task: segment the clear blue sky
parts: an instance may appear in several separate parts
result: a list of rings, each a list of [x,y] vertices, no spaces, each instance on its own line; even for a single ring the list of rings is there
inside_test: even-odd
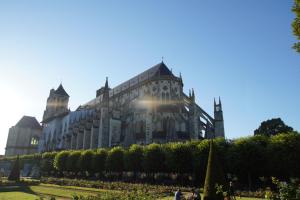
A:
[[[162,55],[166,64],[177,74],[182,73],[184,82],[184,91],[194,87],[197,102],[212,115],[213,109],[213,98],[221,96],[223,105],[226,137],[233,138],[251,135],[263,120],[279,116],[289,125],[300,131],[300,89],[300,54],[295,53],[291,47],[296,38],[292,35],[291,24],[294,16],[291,10],[293,0],[255,0],[249,1],[233,0],[223,1],[198,0],[178,1],[172,0],[130,1],[65,1],[61,0],[45,1],[10,1],[0,1],[0,101],[1,105],[0,130],[0,154],[3,154],[9,127],[13,126],[24,115],[35,116],[40,121],[50,89],[58,86],[61,80],[70,97],[70,106],[72,110],[94,97],[96,89],[103,85],[107,75],[111,88],[161,61]]]

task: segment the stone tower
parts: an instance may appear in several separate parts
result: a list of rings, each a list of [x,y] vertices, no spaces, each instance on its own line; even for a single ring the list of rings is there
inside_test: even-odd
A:
[[[103,94],[103,96],[100,107],[100,117],[99,132],[98,143],[98,147],[108,147],[110,146],[109,131],[109,92],[110,88],[108,86],[108,79],[106,76],[106,80],[104,88],[101,88],[100,90],[102,89],[102,91],[96,95],[101,95],[102,92]]]
[[[7,140],[6,150],[5,152],[5,156],[11,156],[28,154],[37,153],[38,151],[38,143],[42,133],[42,128],[39,123],[36,119],[35,117],[27,116],[23,116],[16,125],[10,128]]]
[[[43,121],[47,121],[47,119],[51,119],[51,118],[67,112],[68,112],[68,108],[69,96],[64,89],[61,83],[58,88],[56,90],[52,89],[50,91],[49,97],[48,97],[46,106],[46,110],[44,111],[43,120]]]
[[[219,100],[218,105],[215,100],[214,98],[214,137],[225,137],[224,125],[223,114],[221,100],[219,96]]]
[[[189,94],[189,97],[191,101],[191,103],[189,107],[190,114],[189,119],[190,125],[190,134],[191,139],[199,139],[199,122],[198,124],[199,119],[197,115],[197,108],[195,100],[195,96],[194,89],[192,89],[192,93]]]

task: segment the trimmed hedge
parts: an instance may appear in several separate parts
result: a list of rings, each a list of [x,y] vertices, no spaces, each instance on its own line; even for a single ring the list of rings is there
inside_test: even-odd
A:
[[[175,173],[179,176],[184,176],[188,175],[194,178],[197,183],[203,184],[208,157],[209,147],[209,140],[203,140],[201,141],[191,141],[183,143],[151,144],[146,146],[132,145],[130,148],[116,147],[109,149],[83,150],[71,150],[58,152],[52,152],[22,156],[20,156],[20,161],[25,162],[35,162],[40,164],[43,175],[56,174],[60,171],[60,175],[68,173],[77,176],[79,172],[82,174],[86,172],[90,175],[96,173],[98,174],[128,172],[144,172],[151,177],[156,173]],[[226,140],[221,138],[215,139],[215,149],[218,153],[220,162],[226,174],[238,179],[240,183],[255,183],[259,182],[259,177],[267,177],[274,176],[283,179],[287,179],[290,177],[300,177],[300,134],[299,133],[280,134],[275,136],[269,137],[259,135],[255,136],[241,138],[234,140]],[[13,161],[17,157],[6,157],[0,160],[9,160]]]

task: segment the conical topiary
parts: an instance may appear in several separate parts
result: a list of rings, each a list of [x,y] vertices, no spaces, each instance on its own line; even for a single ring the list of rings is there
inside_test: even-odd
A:
[[[8,177],[8,180],[15,181],[19,181],[20,179],[20,164],[19,157],[18,155],[14,163],[13,164],[12,169]]]
[[[227,186],[224,174],[221,166],[218,160],[217,153],[215,150],[214,143],[212,139],[210,142],[210,147],[208,159],[207,166],[205,181],[204,187],[203,200],[219,200],[224,199],[223,194],[221,193],[217,194],[217,190],[216,186],[222,186],[224,192],[225,191],[227,190]]]

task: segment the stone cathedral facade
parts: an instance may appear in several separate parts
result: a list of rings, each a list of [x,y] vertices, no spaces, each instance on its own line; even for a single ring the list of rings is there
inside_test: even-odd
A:
[[[135,144],[164,143],[174,141],[181,141],[195,139],[218,137],[225,137],[221,99],[219,99],[218,103],[214,102],[214,117],[212,117],[199,106],[195,101],[195,95],[193,89],[187,96],[183,91],[183,81],[181,75],[179,77],[175,76],[163,62],[161,62],[140,74],[125,82],[113,88],[109,87],[107,78],[104,86],[96,91],[96,97],[90,101],[80,106],[74,111],[69,111],[68,106],[69,96],[61,84],[56,90],[52,89],[47,100],[46,110],[44,112],[42,123],[42,133],[39,142],[39,152],[67,149],[92,149],[96,148],[118,146],[116,145],[128,146]]]

